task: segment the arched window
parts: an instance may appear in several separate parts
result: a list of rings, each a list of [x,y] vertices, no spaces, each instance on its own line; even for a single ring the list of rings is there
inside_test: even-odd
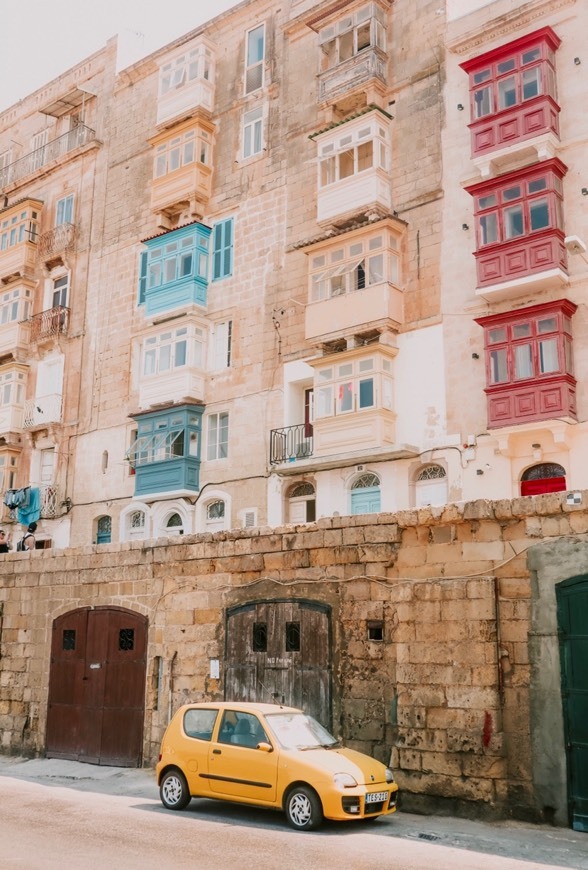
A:
[[[429,464],[422,467],[417,473],[415,480],[415,507],[420,507],[443,504],[447,503],[447,477],[445,469],[441,465],[435,464]]]
[[[354,481],[351,487],[351,515],[370,513],[380,512],[381,506],[380,478],[375,474],[371,473],[364,473]]]
[[[184,532],[183,521],[179,513],[175,512],[169,516],[165,525],[166,533],[169,535],[182,535]]]
[[[314,522],[316,518],[316,505],[315,488],[310,482],[302,482],[292,486],[288,493],[288,521],[291,523],[297,523]]]
[[[561,465],[554,463],[540,463],[529,468],[524,472],[521,478],[521,495],[525,496],[545,493],[562,491],[567,488],[566,483],[565,470]]]
[[[224,500],[218,499],[207,504],[206,509],[206,525],[207,531],[215,531],[225,529],[225,504]]]
[[[112,518],[107,515],[99,517],[96,523],[96,543],[100,544],[111,543],[112,523]]]

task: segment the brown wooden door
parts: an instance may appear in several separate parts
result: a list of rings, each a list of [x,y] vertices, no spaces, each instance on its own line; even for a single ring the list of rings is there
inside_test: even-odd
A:
[[[323,605],[301,601],[267,601],[230,609],[227,614],[225,672],[225,699],[233,701],[257,701],[283,703],[304,709],[327,727],[331,727],[331,653],[329,609]]]
[[[86,608],[63,615],[54,621],[53,628],[46,743],[46,756],[72,759],[98,764],[133,767],[141,764],[144,711],[146,660],[147,619],[139,614],[120,608]]]

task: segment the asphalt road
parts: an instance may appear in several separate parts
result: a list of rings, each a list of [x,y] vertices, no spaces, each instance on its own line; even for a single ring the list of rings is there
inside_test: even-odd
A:
[[[588,844],[571,832],[554,831],[552,849],[540,851],[539,860],[532,860],[533,849],[537,850],[528,826],[520,830],[523,858],[502,854],[509,838],[505,836],[502,847],[495,827],[451,820],[432,820],[400,814],[373,822],[341,825],[327,822],[319,832],[301,833],[289,829],[282,814],[212,801],[193,801],[182,814],[164,810],[157,798],[156,790],[144,771],[116,772],[100,781],[73,777],[70,785],[47,784],[0,773],[0,867],[4,870],[50,870],[67,866],[79,870],[123,867],[127,870],[191,868],[206,870],[235,867],[251,870],[430,870],[546,870],[550,867],[588,868]],[[482,839],[485,831],[489,841],[494,833],[495,854],[487,853],[488,843],[482,843],[482,852],[476,848],[475,836]],[[471,839],[457,848],[442,832],[453,830],[455,835]],[[580,844],[580,852],[569,850],[567,844]],[[586,859],[578,862],[578,854]]]

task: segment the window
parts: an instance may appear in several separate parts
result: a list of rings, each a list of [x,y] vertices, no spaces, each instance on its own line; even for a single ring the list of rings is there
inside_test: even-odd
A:
[[[294,484],[288,493],[288,522],[293,523],[301,523],[314,522],[316,519],[316,496],[314,487],[311,483],[305,482]]]
[[[207,274],[207,257],[202,252],[199,256],[197,249],[201,240],[195,235],[190,235],[171,241],[149,250],[147,278],[147,289],[166,285],[196,275],[206,278]]]
[[[4,452],[0,454],[0,484],[1,492],[5,492],[9,489],[14,489],[16,480],[18,464],[18,456]]]
[[[214,498],[205,505],[205,513],[204,515],[206,531],[213,532],[228,528],[229,512],[226,501],[221,498]]]
[[[188,709],[184,715],[183,722],[183,727],[186,735],[191,738],[210,741],[218,713],[212,709]]]
[[[64,224],[69,224],[73,223],[73,217],[74,195],[72,194],[58,200],[56,206],[55,226],[60,226]]]
[[[144,510],[132,510],[126,517],[126,529],[128,538],[138,538],[142,539],[146,537],[146,516]]]
[[[165,530],[167,535],[184,535],[184,526],[182,518],[179,513],[175,512],[170,515],[165,523]]]
[[[374,3],[369,3],[352,14],[347,15],[336,23],[324,29],[319,32],[319,43],[323,54],[322,63],[323,69],[331,68],[352,58],[367,49],[376,47],[385,51],[385,14],[381,7]]]
[[[546,230],[563,230],[562,203],[562,178],[566,169],[558,160],[550,160],[522,172],[514,173],[467,188],[473,196],[477,231],[477,250],[489,245],[502,244]]]
[[[230,367],[231,363],[232,341],[232,321],[228,321],[215,324],[213,328],[211,370],[218,371]]]
[[[260,107],[253,110],[246,112],[243,117],[243,155],[244,159],[254,156],[262,152],[263,148],[263,108]]]
[[[233,252],[234,218],[229,218],[215,224],[213,229],[212,240],[213,238],[212,265],[212,279],[216,280],[230,276],[233,269]]]
[[[351,488],[351,514],[354,515],[379,512],[381,506],[380,479],[376,474],[370,473],[364,473],[353,481]]]
[[[211,149],[212,139],[210,133],[198,127],[184,131],[179,135],[160,144],[155,148],[154,167],[154,178],[159,178],[190,164],[199,163],[210,166],[211,158]]]
[[[103,544],[111,542],[112,522],[112,518],[106,515],[105,516],[99,517],[96,524],[96,544]]]
[[[208,435],[207,446],[207,460],[213,460],[227,458],[228,452],[229,416],[227,412],[212,414],[208,416],[208,427],[207,431]]]
[[[472,119],[476,120],[520,105],[541,95],[548,95],[555,101],[557,96],[555,85],[555,53],[560,41],[551,28],[545,28],[507,45],[466,62],[461,66],[469,73],[470,79]]]
[[[15,245],[25,242],[36,242],[38,238],[38,225],[39,213],[35,210],[26,209],[19,212],[11,214],[0,221],[0,250],[3,251]]]
[[[392,409],[392,395],[393,389],[390,360],[378,355],[334,364],[328,367],[317,370],[315,385],[315,420],[325,417],[363,411],[377,407]]]
[[[194,325],[190,325],[171,330],[145,338],[142,351],[142,376],[146,378],[156,376],[187,367],[202,368],[203,364],[204,330]]]
[[[441,466],[437,464],[429,464],[420,469],[416,475],[415,484],[415,508],[423,507],[431,505],[438,505],[447,503],[447,475],[445,469]]]
[[[0,408],[15,405],[22,406],[24,401],[25,391],[25,376],[23,372],[17,371],[6,371],[0,374]]]
[[[68,301],[70,277],[69,272],[68,274],[52,280],[52,291],[51,308],[62,307],[68,307]]]
[[[400,254],[397,239],[387,234],[381,233],[370,238],[353,240],[344,245],[316,255],[310,255],[310,301],[314,302],[359,291],[386,282],[398,285]]]
[[[335,134],[322,134],[319,143],[319,188],[325,188],[340,181],[373,169],[389,170],[389,161],[388,128],[380,112],[370,118],[366,117],[365,123],[356,123],[353,127],[341,126]]]
[[[160,97],[178,90],[192,82],[199,79],[207,81],[211,80],[213,60],[211,51],[207,46],[201,44],[162,65],[160,70],[159,91]]]
[[[208,227],[198,224],[185,227],[145,241],[147,250],[141,258],[139,265],[139,284],[138,303],[146,302],[148,313],[159,313],[182,302],[194,301],[203,304],[206,298],[206,288],[208,281],[208,250],[210,231]],[[159,294],[160,287],[175,291],[171,294]]]
[[[265,25],[262,24],[249,31],[246,36],[245,90],[246,95],[263,87],[263,71],[265,48]]]
[[[0,292],[0,327],[6,324],[28,319],[30,313],[31,303],[31,291],[23,288],[17,288],[4,292]]]
[[[575,304],[563,299],[552,302],[500,314],[487,316],[476,320],[484,329],[485,343],[487,392],[489,408],[489,425],[527,420],[550,419],[563,416],[575,417],[575,379],[573,375],[572,336],[571,318],[576,310]]]

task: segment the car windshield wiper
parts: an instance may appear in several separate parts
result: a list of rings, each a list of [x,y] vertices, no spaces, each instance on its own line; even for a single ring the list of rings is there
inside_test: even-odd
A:
[[[309,745],[296,747],[301,751],[303,751],[322,748],[323,749],[330,749],[340,746],[339,742],[333,742],[335,743],[321,744],[320,743]]]

